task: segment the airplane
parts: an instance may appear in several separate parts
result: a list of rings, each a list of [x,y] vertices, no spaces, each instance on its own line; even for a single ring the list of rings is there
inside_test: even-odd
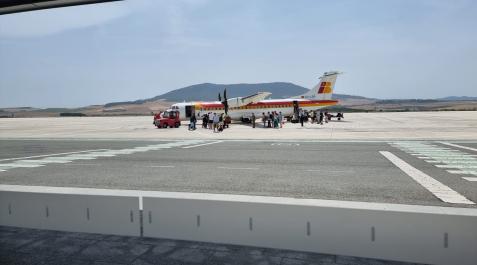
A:
[[[290,98],[282,99],[264,99],[272,94],[268,92],[261,92],[245,97],[239,97],[228,99],[226,97],[226,90],[223,91],[224,99],[222,101],[219,93],[219,101],[205,102],[198,101],[194,102],[186,102],[173,104],[171,107],[172,110],[179,110],[180,120],[189,120],[194,113],[198,118],[207,113],[228,114],[232,120],[239,120],[245,122],[249,122],[253,112],[256,118],[262,117],[262,113],[275,112],[282,112],[283,117],[291,117],[296,114],[301,109],[309,111],[331,106],[336,105],[338,100],[332,100],[332,95],[337,76],[342,73],[335,71],[330,71],[323,74],[320,78],[320,82],[312,89],[305,94]]]

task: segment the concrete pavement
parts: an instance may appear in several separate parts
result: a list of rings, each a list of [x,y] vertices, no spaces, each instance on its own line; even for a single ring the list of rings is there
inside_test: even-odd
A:
[[[477,182],[466,179],[476,177],[474,173],[477,162],[477,152],[446,146],[439,142],[386,142],[314,142],[298,141],[294,142],[216,141],[105,141],[77,140],[73,141],[55,140],[32,140],[28,141],[12,140],[1,140],[0,147],[3,151],[0,160],[0,184],[147,190],[270,196],[389,203],[459,207],[476,207],[477,197]],[[442,200],[424,184],[417,181],[382,155],[381,151],[390,152],[412,167],[452,190],[451,196],[464,196],[470,204]],[[432,154],[416,154],[420,149],[429,152],[430,148],[438,149]],[[429,163],[430,159],[445,159],[440,163]],[[456,158],[464,164],[455,165]],[[442,167],[448,165],[458,168]]]
[[[359,139],[367,140],[380,139],[405,140],[419,139],[424,140],[477,140],[477,111],[459,111],[457,112],[414,112],[372,113],[345,113],[345,118],[342,122],[333,121],[322,126],[315,124],[306,124],[303,128],[296,124],[287,123],[283,129],[264,129],[260,127],[252,129],[250,125],[238,124],[233,124],[229,130],[216,134],[200,128],[195,131],[188,131],[186,126],[176,129],[157,129],[152,125],[153,116],[121,117],[75,117],[65,118],[30,118],[0,119],[0,138],[51,138],[114,139],[145,139],[149,140],[182,139],[280,139],[284,140],[297,139],[320,140]]]

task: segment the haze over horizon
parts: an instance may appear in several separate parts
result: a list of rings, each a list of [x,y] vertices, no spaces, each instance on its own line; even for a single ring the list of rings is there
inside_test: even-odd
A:
[[[75,107],[119,101],[126,101],[153,97],[181,87],[202,83],[232,84],[237,83],[289,82],[309,88],[315,85],[323,71],[338,70],[346,72],[337,81],[335,93],[380,98],[437,98],[449,96],[477,96],[477,33],[477,2],[464,0],[458,1],[434,1],[430,0],[408,1],[277,1],[220,1],[198,0],[158,1],[136,0],[20,13],[0,16],[0,107],[30,106],[37,107]]]

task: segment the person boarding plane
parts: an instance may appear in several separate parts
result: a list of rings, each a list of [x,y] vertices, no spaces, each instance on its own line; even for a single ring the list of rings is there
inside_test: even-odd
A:
[[[179,111],[181,120],[188,120],[193,113],[197,115],[204,114],[211,112],[220,114],[224,113],[230,116],[231,119],[236,120],[249,121],[253,114],[257,117],[261,117],[263,112],[282,112],[283,116],[288,117],[295,116],[299,109],[310,111],[335,105],[339,102],[332,99],[332,95],[337,76],[341,73],[336,71],[326,72],[320,77],[320,82],[313,88],[305,94],[290,98],[284,99],[264,99],[272,94],[268,92],[261,92],[245,97],[239,97],[228,99],[224,90],[224,98],[222,101],[219,93],[219,101],[207,102],[186,102],[173,104],[171,108]]]

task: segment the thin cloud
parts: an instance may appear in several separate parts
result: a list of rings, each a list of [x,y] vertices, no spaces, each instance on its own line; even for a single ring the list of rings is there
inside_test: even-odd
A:
[[[71,7],[19,13],[0,16],[0,38],[22,38],[46,36],[59,33],[70,30],[88,27],[103,24],[127,15],[129,11],[123,4],[117,3],[101,4]]]

